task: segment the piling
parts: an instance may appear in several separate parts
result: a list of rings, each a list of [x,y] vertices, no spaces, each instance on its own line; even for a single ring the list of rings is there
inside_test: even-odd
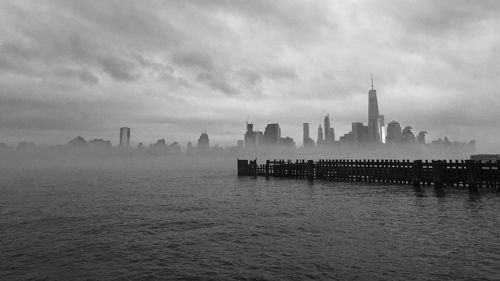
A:
[[[422,176],[422,169],[423,163],[422,165],[422,160],[417,160],[413,162],[412,169],[412,183],[413,187],[420,187]]]
[[[432,162],[433,180],[434,188],[442,188],[443,186],[442,167],[442,162],[441,160],[437,160]]]
[[[238,176],[248,176],[249,174],[249,167],[248,160],[237,159],[237,162]]]

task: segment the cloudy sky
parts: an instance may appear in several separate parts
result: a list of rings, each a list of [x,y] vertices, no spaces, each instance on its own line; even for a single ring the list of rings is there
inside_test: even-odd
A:
[[[417,130],[426,130],[433,139],[446,136],[461,141],[476,139],[479,152],[499,152],[500,124],[500,1],[386,1],[258,0],[62,1],[0,1],[0,141],[12,144],[22,140],[31,140],[44,145],[64,143],[79,134],[87,138],[103,137],[117,143],[119,126],[131,126],[133,143],[142,142],[148,144],[160,138],[182,143],[195,140],[206,129],[212,144],[233,145],[242,135],[247,117],[260,130],[268,123],[280,122],[283,135],[294,137],[300,145],[302,122],[310,122],[314,133],[325,112],[330,114],[337,137],[349,131],[351,121],[367,121],[367,95],[370,85],[370,73],[374,74],[380,109],[387,121],[396,120]]]

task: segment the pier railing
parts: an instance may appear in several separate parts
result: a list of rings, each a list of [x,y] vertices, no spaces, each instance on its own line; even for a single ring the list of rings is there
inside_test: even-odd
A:
[[[413,161],[405,160],[322,160],[316,161],[294,160],[267,160],[265,164],[258,164],[256,160],[252,161],[238,159],[238,176],[256,176],[302,178],[312,180],[316,179],[334,181],[352,181],[399,184],[409,184],[415,186],[430,186],[441,187],[448,186],[465,187],[476,189],[481,187],[488,188],[500,188],[500,161],[454,160],[437,160],[427,161],[417,160]]]

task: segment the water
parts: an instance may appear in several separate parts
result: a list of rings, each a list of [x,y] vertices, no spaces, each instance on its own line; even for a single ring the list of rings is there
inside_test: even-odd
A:
[[[211,280],[457,280],[500,279],[500,194],[488,190],[474,195],[462,189],[451,189],[437,195],[431,187],[417,192],[412,187],[320,182],[309,183],[302,180],[237,178],[232,168],[163,169],[159,167],[114,169],[64,168],[3,169],[0,173],[0,280],[122,280],[126,279]]]

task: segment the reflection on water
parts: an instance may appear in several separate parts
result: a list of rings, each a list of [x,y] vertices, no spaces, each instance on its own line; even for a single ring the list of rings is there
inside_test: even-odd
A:
[[[499,194],[495,192],[470,193],[465,189],[448,189],[436,190],[430,187],[392,186],[268,178],[236,177],[231,170],[206,170],[172,171],[148,168],[115,170],[69,169],[33,169],[29,171],[0,171],[0,280],[19,280],[32,278],[74,280],[101,279],[208,279],[221,280],[246,278],[275,280],[340,279],[382,280],[386,279],[443,280],[498,278],[500,261]]]

